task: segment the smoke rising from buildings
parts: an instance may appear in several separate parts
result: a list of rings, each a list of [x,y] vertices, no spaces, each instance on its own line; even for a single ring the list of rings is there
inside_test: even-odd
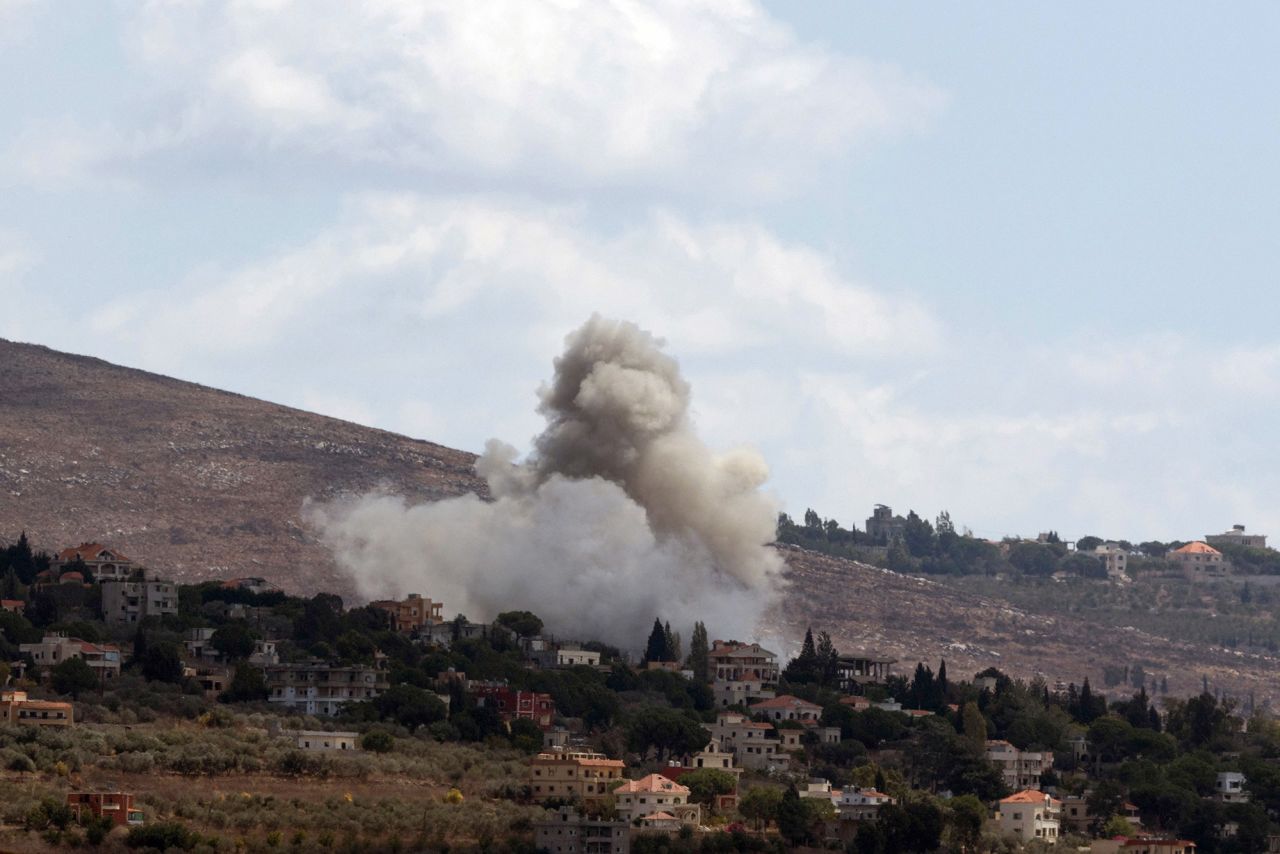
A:
[[[568,337],[551,383],[539,391],[547,426],[523,462],[512,447],[491,439],[476,467],[489,486],[492,502],[470,495],[412,506],[393,495],[377,494],[311,507],[310,518],[364,596],[381,597],[421,592],[474,619],[490,619],[504,609],[529,609],[545,619],[549,631],[636,648],[658,615],[684,633],[698,619],[721,635],[753,636],[761,613],[778,589],[782,560],[767,544],[774,538],[778,507],[761,489],[768,471],[760,455],[744,449],[717,456],[696,437],[689,417],[690,387],[656,338],[631,323],[594,317]]]

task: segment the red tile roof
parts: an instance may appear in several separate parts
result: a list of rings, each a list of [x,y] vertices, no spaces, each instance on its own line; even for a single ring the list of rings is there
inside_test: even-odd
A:
[[[60,561],[71,562],[78,558],[87,561],[98,559],[99,554],[106,552],[110,555],[110,559],[120,561],[127,561],[128,557],[117,551],[106,547],[99,543],[83,543],[76,547],[64,549],[57,554]]]
[[[659,774],[654,773],[636,781],[627,781],[614,790],[615,794],[628,793],[660,793],[665,792],[676,794],[688,795],[690,790],[686,787],[679,784]]]
[[[1200,541],[1195,541],[1173,551],[1173,554],[1197,554],[1220,555],[1220,551],[1205,543]]]

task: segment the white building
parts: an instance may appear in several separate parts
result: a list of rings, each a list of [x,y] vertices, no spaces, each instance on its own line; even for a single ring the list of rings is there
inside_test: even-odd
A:
[[[81,658],[91,667],[100,680],[110,679],[119,676],[121,671],[121,656],[119,648],[110,644],[96,644],[76,638],[70,638],[61,633],[52,633],[44,636],[41,642],[19,644],[20,653],[29,654],[37,667],[45,671],[70,658]]]
[[[690,789],[659,774],[650,774],[639,780],[627,781],[613,790],[619,819],[629,822],[636,822],[658,813],[667,813],[682,824],[697,826],[701,820],[701,805],[688,803]]]
[[[893,804],[897,801],[888,795],[873,788],[852,788],[841,791],[836,801],[838,813],[842,820],[869,821],[874,821],[877,817],[880,808],[887,804]]]
[[[1215,788],[1217,798],[1223,802],[1232,803],[1240,803],[1249,801],[1249,794],[1244,788],[1247,781],[1242,772],[1229,771],[1217,773]]]
[[[1060,834],[1060,802],[1039,790],[1028,789],[1001,800],[997,814],[997,822],[1002,833],[1013,836],[1024,842],[1040,840],[1050,845],[1056,844]]]
[[[1053,755],[1051,751],[1021,751],[1009,742],[1002,740],[989,740],[986,744],[986,758],[1000,770],[1003,779],[1008,788],[1015,791],[1039,788],[1041,775],[1053,768]]]
[[[106,622],[123,623],[135,623],[148,616],[176,615],[178,611],[177,587],[174,583],[159,579],[148,578],[138,581],[126,581],[112,580],[100,582],[103,618]]]

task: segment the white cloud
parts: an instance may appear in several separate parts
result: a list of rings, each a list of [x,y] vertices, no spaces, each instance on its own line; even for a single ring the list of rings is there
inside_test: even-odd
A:
[[[266,152],[333,160],[349,166],[374,165],[403,174],[455,174],[512,179],[526,186],[648,186],[658,180],[678,189],[691,181],[751,192],[782,190],[868,137],[916,126],[936,112],[942,99],[936,89],[897,70],[803,42],[754,2],[517,0],[493,3],[404,0],[290,0],[247,2],[148,3],[138,6],[125,23],[128,43],[149,80],[150,108],[130,126],[61,134],[36,167],[55,174],[83,164],[85,145],[97,151],[98,167],[128,169],[132,162],[166,150],[198,157],[259,156]],[[49,163],[59,153],[72,160],[66,168]]]

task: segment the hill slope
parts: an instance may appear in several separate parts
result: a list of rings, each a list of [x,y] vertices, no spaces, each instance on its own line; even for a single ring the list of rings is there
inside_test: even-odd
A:
[[[303,500],[384,487],[413,499],[441,498],[485,488],[473,473],[473,454],[92,359],[0,339],[0,537],[25,528],[34,542],[50,548],[92,538],[115,544],[131,556],[184,581],[241,575],[266,575],[291,591],[315,591],[318,585],[347,592],[350,585],[337,575],[331,557],[300,525]]]

